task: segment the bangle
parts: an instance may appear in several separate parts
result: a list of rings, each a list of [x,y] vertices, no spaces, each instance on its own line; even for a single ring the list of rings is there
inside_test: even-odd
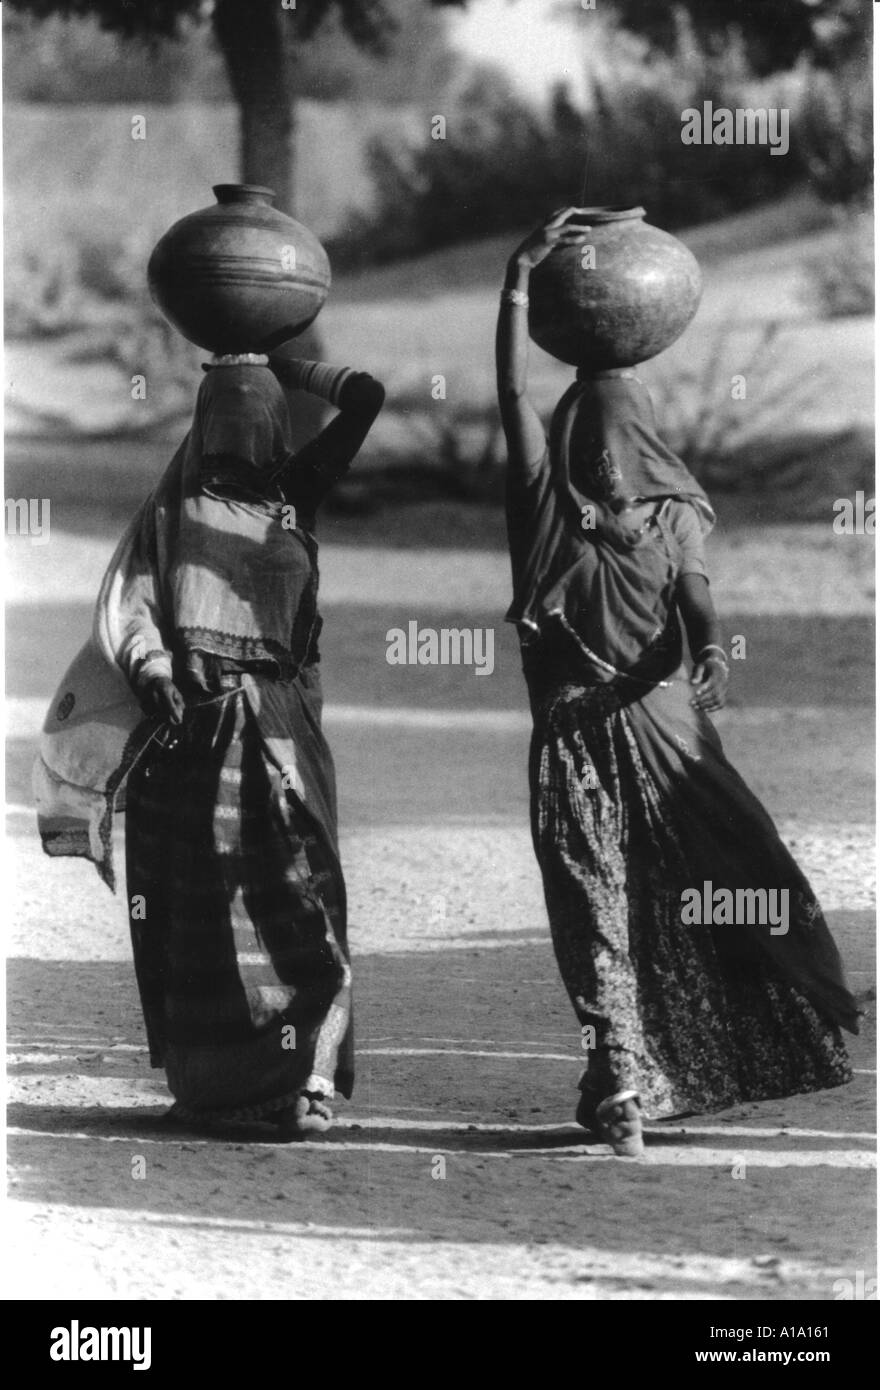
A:
[[[135,670],[133,678],[133,684],[138,691],[143,691],[154,679],[163,678],[171,680],[173,676],[171,654],[164,649],[150,650],[140,661]]]
[[[315,362],[302,359],[286,359],[284,363],[289,384],[296,388],[321,397],[338,408],[340,394],[347,381],[356,375],[353,369],[345,367],[338,368],[323,362]]]
[[[529,298],[527,293],[514,288],[503,288],[500,294],[501,303],[508,303],[520,307],[527,308],[529,304]]]
[[[707,644],[697,655],[697,660],[704,658],[708,652],[716,652],[718,655],[713,659],[720,660],[725,667],[729,665],[727,655],[723,648],[717,644]]]

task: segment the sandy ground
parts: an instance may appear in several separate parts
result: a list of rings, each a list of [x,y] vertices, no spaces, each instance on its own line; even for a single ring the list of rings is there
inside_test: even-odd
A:
[[[525,756],[528,728],[514,648],[499,636],[498,670],[486,681],[466,671],[403,672],[384,663],[384,630],[393,621],[438,622],[448,609],[498,624],[506,589],[506,560],[497,555],[332,550],[324,556],[327,722],[337,762],[354,957],[359,1070],[356,1093],[325,1140],[282,1146],[258,1125],[222,1139],[166,1130],[163,1075],[149,1070],[121,899],[110,896],[87,863],[45,860],[35,840],[27,777],[40,716],[65,663],[81,641],[105,548],[57,532],[46,549],[13,542],[9,734],[10,872],[11,1226],[15,1297],[502,1299],[832,1299],[834,1280],[874,1271],[874,1017],[852,1044],[855,1081],[837,1090],[651,1126],[645,1160],[626,1164],[571,1123],[580,1061],[578,1032],[557,976],[526,820]],[[857,536],[828,545],[826,531],[815,528],[758,546],[739,535],[717,539],[718,589],[729,627],[753,638],[733,706],[718,718],[728,752],[770,808],[818,889],[858,994],[873,984],[872,727],[868,574]],[[798,555],[800,583],[777,582]]]

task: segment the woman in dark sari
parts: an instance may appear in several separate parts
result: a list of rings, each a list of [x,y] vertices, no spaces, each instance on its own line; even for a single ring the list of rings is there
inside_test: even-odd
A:
[[[633,369],[579,376],[555,410],[548,439],[526,395],[528,276],[555,246],[583,240],[583,230],[566,226],[568,209],[527,238],[510,260],[499,317],[497,351],[499,401],[509,452],[507,511],[515,599],[506,617],[518,626],[533,719],[530,770],[532,831],[558,964],[582,1030],[589,1061],[580,1083],[577,1121],[604,1137],[622,1157],[642,1153],[642,1118],[705,1111],[844,1084],[852,1077],[839,1029],[857,1030],[857,1010],[819,905],[767,813],[726,759],[709,714],[724,705],[729,669],[709,588],[702,539],[715,518],[702,488],[656,434],[650,397]],[[690,678],[682,669],[681,615],[693,662]],[[773,916],[760,911],[762,904],[786,905]]]
[[[279,363],[290,385],[302,385],[339,405],[341,415],[294,457],[285,395],[268,366],[225,364],[211,368],[201,388],[189,442],[184,505],[157,495],[154,516],[170,502],[180,521],[162,549],[148,525],[142,533],[150,603],[139,608],[146,621],[129,629],[140,654],[127,671],[146,708],[165,719],[171,736],[153,743],[128,777],[126,827],[128,894],[148,905],[143,923],[131,914],[135,959],[153,1065],[164,1066],[180,1119],[271,1118],[291,1137],[330,1126],[333,1091],[352,1094],[353,1062],[345,887],[338,857],[334,765],[321,729],[315,512],[325,492],[348,467],[383,402],[382,388],[369,377],[316,364]]]
[[[92,641],[72,666],[45,727],[36,780],[41,829],[47,853],[88,855],[112,887],[111,814],[125,795],[127,884],[135,965],[153,1066],[164,1068],[176,1104],[171,1115],[189,1123],[270,1120],[290,1139],[330,1127],[333,1091],[350,1096],[354,1079],[345,887],[338,854],[334,768],[321,726],[315,513],[325,493],[347,469],[383,403],[383,388],[367,375],[302,361],[276,364],[287,384],[314,392],[338,407],[339,416],[294,456],[285,394],[266,362],[235,358],[206,369],[189,434],[117,549],[100,592]]]

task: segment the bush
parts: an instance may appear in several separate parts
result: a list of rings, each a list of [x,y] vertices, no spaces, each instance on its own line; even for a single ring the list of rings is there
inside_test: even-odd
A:
[[[841,225],[839,233],[826,250],[812,254],[805,263],[812,300],[823,318],[830,319],[860,315],[871,315],[874,311],[875,282],[873,248],[873,230],[871,218],[866,214],[846,218]]]
[[[788,370],[781,350],[784,321],[771,320],[758,326],[721,323],[703,352],[687,366],[666,358],[644,373],[653,399],[659,433],[710,493],[749,491],[756,494],[789,489],[807,489],[840,450],[850,451],[858,430],[834,428],[821,432],[800,423],[808,413],[815,391],[815,380]],[[748,410],[732,387],[738,377],[749,383]]]
[[[80,280],[76,251],[66,243],[53,248],[36,242],[31,245],[7,246],[5,273],[5,325],[8,338],[44,338],[62,335],[81,325],[85,311],[85,298]]]
[[[476,75],[460,97],[443,139],[430,139],[417,149],[374,139],[367,150],[376,193],[376,209],[372,215],[353,214],[347,235],[331,245],[331,254],[338,263],[351,266],[415,255],[460,241],[523,229],[555,207],[568,204],[644,204],[652,221],[673,228],[709,220],[780,194],[804,175],[796,159],[771,159],[765,146],[684,145],[682,141],[682,112],[707,100],[728,107],[774,104],[769,91],[748,87],[741,55],[729,54],[722,64],[691,52],[688,61],[628,63],[594,83],[593,105],[586,114],[574,106],[563,88],[556,91],[546,116],[528,107],[494,69]]]
[[[19,228],[7,244],[5,287],[6,332],[13,338],[58,336],[107,320],[108,306],[137,305],[141,294],[149,250],[155,238],[147,231],[132,236],[101,227],[99,214],[94,215],[95,228],[72,224],[59,227],[54,235],[39,239]]]
[[[827,202],[848,207],[865,207],[869,204],[873,180],[873,108],[870,71],[865,63],[853,62],[835,73],[811,72],[805,86],[803,104],[795,130],[796,150],[816,193]]]

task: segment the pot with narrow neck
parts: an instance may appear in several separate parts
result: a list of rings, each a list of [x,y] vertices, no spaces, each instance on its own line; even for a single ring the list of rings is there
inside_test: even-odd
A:
[[[274,191],[254,185],[222,184],[214,187],[217,204],[185,216],[168,230],[153,249],[148,266],[149,291],[170,322],[189,340],[215,353],[268,352],[300,333],[313,321],[325,301],[330,285],[330,266],[325,250],[310,230],[273,207]]]
[[[535,343],[560,360],[590,372],[633,366],[659,354],[680,336],[696,314],[702,287],[699,265],[689,250],[673,236],[645,222],[645,208],[597,207],[577,209],[569,221],[583,228],[583,242],[556,248],[531,272],[529,288],[529,331]]]

